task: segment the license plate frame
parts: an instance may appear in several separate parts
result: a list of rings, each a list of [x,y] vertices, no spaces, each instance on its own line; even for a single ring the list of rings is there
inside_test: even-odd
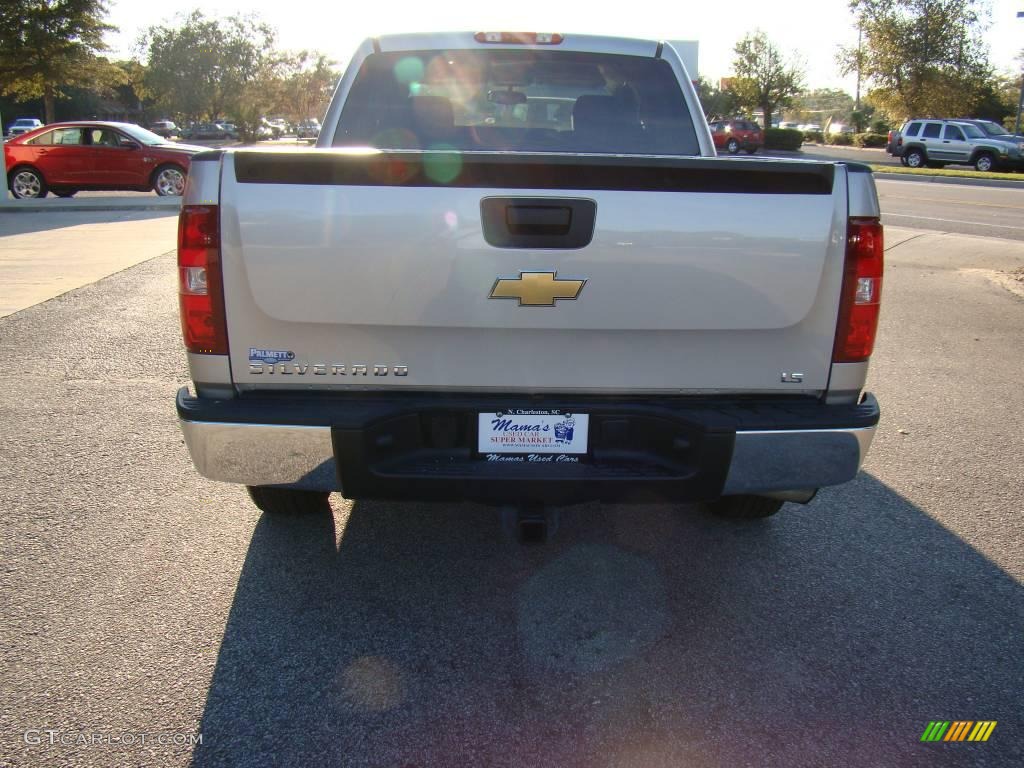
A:
[[[477,454],[484,458],[491,456],[562,456],[581,458],[589,454],[589,414],[556,409],[524,409],[501,409],[493,412],[477,412]]]

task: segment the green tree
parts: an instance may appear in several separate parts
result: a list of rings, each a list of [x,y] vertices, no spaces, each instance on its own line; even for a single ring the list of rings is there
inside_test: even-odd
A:
[[[869,85],[868,101],[894,118],[923,117],[938,117],[967,114],[992,77],[983,40],[985,5],[982,0],[851,0],[850,6],[863,32],[863,42],[860,48],[844,48],[838,57],[844,74],[855,72],[859,62],[862,75]]]
[[[278,113],[283,97],[283,73],[287,66],[287,56],[269,51],[247,83],[240,89],[234,102],[233,115],[237,126],[244,139],[253,140],[259,138],[259,127],[265,115]]]
[[[798,121],[806,123],[811,122],[823,125],[828,121],[846,124],[852,122],[852,115],[855,103],[853,98],[842,89],[822,88],[809,91],[794,98],[792,105],[792,112]]]
[[[105,33],[117,29],[106,22],[107,0],[4,0],[0,5],[0,86],[3,92],[20,100],[43,99],[46,123],[54,121],[56,100],[64,96],[67,88],[80,87],[107,93],[124,81],[122,72],[99,54],[107,50],[103,38]]]
[[[706,120],[711,120],[727,118],[736,114],[739,110],[738,100],[735,93],[730,89],[717,87],[701,76],[697,83],[698,94]]]
[[[734,49],[736,57],[733,63],[734,78],[730,86],[741,108],[762,110],[764,127],[771,127],[773,114],[778,110],[789,106],[794,98],[803,90],[803,73],[800,67],[784,58],[776,45],[770,41],[763,32],[758,31],[745,37],[737,43]]]
[[[972,117],[994,121],[1002,124],[1016,117],[1017,103],[1020,90],[1020,78],[1003,75],[995,75],[979,89],[967,112]]]
[[[116,61],[115,65],[123,74],[123,81],[115,90],[115,96],[118,103],[124,107],[126,112],[142,112],[149,95],[145,85],[146,69],[144,65],[137,61],[132,60]]]
[[[298,121],[314,117],[322,117],[325,112],[333,90],[340,76],[332,61],[325,54],[315,51],[304,50],[285,56],[282,74],[282,89],[279,111],[293,120]]]
[[[215,120],[237,111],[252,85],[265,78],[267,70],[274,67],[274,31],[254,16],[235,16],[225,19],[211,18],[196,10],[182,18],[178,26],[151,26],[140,39],[140,50],[146,61],[147,72],[145,85],[161,105],[171,111],[180,112],[193,119],[207,118]]]

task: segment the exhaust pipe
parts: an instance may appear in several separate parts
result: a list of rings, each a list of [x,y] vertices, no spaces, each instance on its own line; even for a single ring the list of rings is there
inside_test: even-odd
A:
[[[815,498],[819,489],[811,489],[809,490],[795,490],[767,492],[756,494],[757,496],[801,504],[806,504]]]

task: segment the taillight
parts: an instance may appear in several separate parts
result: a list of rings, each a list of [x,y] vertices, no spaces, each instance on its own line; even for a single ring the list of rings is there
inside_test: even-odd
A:
[[[860,362],[868,359],[871,355],[875,339],[880,307],[880,298],[882,286],[884,245],[882,225],[877,218],[850,218],[848,227],[844,274],[833,356],[833,362],[839,363]]]
[[[182,207],[179,219],[178,244],[179,295],[183,342],[190,353],[228,355],[228,345],[222,284],[218,206],[187,205]]]

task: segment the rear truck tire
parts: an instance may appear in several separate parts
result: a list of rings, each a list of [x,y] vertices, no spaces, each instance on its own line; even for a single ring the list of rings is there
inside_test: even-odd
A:
[[[725,496],[714,502],[710,502],[708,506],[712,513],[721,518],[733,520],[750,520],[767,518],[777,513],[785,502],[781,500],[751,495],[738,495],[734,496]]]
[[[924,153],[920,150],[915,148],[905,152],[903,158],[907,167],[914,168],[920,168],[925,165],[926,159]]]
[[[730,138],[726,143],[725,148],[729,154],[738,154],[740,147],[739,142],[734,138]]]
[[[172,164],[166,164],[159,167],[154,171],[151,186],[158,196],[181,196],[184,190],[186,173],[180,166]]]
[[[71,198],[79,191],[74,189],[65,189],[63,190],[52,190],[54,195],[60,198]]]
[[[900,162],[903,167],[907,167],[908,163],[905,156],[900,156]]]
[[[247,486],[247,490],[252,501],[263,512],[274,515],[285,516],[302,516],[330,513],[329,492],[294,490],[296,489],[260,486]]]
[[[995,166],[995,158],[991,153],[985,152],[981,152],[976,157],[973,164],[976,171],[983,172],[990,172],[994,170]]]
[[[11,171],[8,177],[8,187],[15,198],[22,199],[36,199],[45,198],[48,192],[48,187],[41,173],[34,168],[23,166]]]

